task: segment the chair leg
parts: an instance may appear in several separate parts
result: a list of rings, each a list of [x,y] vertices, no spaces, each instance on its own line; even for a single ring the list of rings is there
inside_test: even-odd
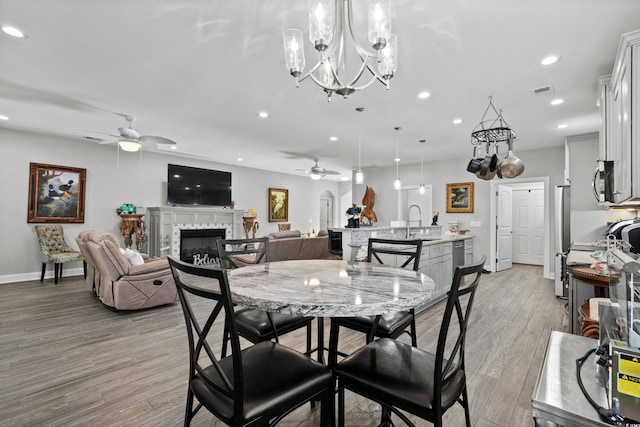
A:
[[[185,416],[184,427],[189,427],[192,419],[194,415],[193,410],[193,406],[194,396],[189,386],[188,391]]]
[[[470,415],[469,404],[467,390],[466,383],[464,389],[463,387],[462,395],[463,401],[462,399],[462,404],[465,413],[466,427],[470,427],[471,426]]]
[[[83,260],[83,271],[84,277],[86,280],[87,276],[87,265],[86,260]]]
[[[333,319],[331,319],[330,335],[329,342],[329,367],[333,369],[337,364],[338,347],[339,327],[339,323]]]
[[[42,263],[42,269],[40,282],[41,281],[42,283],[45,275],[46,267],[47,263]]]
[[[411,339],[412,345],[413,347],[417,347],[417,333],[415,319],[415,310],[411,308],[410,312],[412,316],[410,327],[411,335]]]
[[[344,427],[344,418],[345,414],[344,412],[345,408],[344,395],[344,388],[340,386],[338,388],[338,427]]]
[[[311,327],[312,322],[308,322],[310,323],[307,325],[306,340],[306,354],[310,356],[312,347],[312,325]],[[320,347],[317,351],[321,351]]]
[[[60,263],[58,279],[61,280],[62,278],[63,267],[63,263]]]
[[[54,284],[58,284],[59,272],[61,264],[59,263],[54,263]]]

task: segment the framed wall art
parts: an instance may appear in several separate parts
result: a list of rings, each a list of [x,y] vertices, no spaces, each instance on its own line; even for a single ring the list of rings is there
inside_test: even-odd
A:
[[[446,204],[446,213],[474,213],[474,182],[465,182],[463,183],[454,183],[446,184],[447,197]]]
[[[268,192],[269,206],[268,210],[269,214],[269,222],[288,222],[288,189],[269,188]]]
[[[86,169],[80,168],[43,164],[30,163],[28,211],[27,223],[84,223],[85,205],[84,207],[85,193]]]

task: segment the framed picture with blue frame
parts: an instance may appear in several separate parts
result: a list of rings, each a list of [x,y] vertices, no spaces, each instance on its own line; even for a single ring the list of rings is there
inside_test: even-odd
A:
[[[35,163],[30,163],[28,211],[27,223],[84,223],[86,169],[81,168]]]

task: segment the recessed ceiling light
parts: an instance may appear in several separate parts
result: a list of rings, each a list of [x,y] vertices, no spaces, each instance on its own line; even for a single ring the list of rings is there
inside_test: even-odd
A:
[[[265,118],[269,117],[269,114],[267,112],[263,111],[261,112],[259,112],[258,115],[260,118]]]
[[[340,179],[342,181],[349,181],[350,179],[349,177],[345,176],[341,176]]]
[[[426,99],[430,97],[431,96],[430,92],[426,91],[423,91],[419,93],[418,96],[419,99]]]
[[[453,120],[453,124],[457,125],[462,123],[464,121],[460,118],[457,118]]]
[[[398,157],[394,158],[395,163],[396,162],[399,162],[401,160],[399,159],[401,158]]]
[[[18,38],[25,38],[26,36],[22,31],[17,28],[10,26],[3,26],[2,29],[3,32],[13,37]]]
[[[237,158],[238,163],[239,162],[242,162],[243,160],[243,158],[239,158],[241,157]]]
[[[549,65],[553,64],[558,61],[558,57],[553,55],[551,55],[542,59],[541,64],[544,65]]]
[[[559,105],[563,103],[565,101],[562,99],[558,98],[553,100],[552,100],[550,104],[556,106],[554,105]]]
[[[173,150],[177,150],[177,147],[174,145],[173,145],[169,147],[171,148],[169,149]]]
[[[338,137],[334,136],[332,136],[328,139],[331,141],[337,141],[338,139]]]
[[[564,129],[568,127],[568,125],[566,124],[560,124],[556,127],[559,129]]]
[[[0,115],[0,120],[9,120],[9,117],[8,116]]]

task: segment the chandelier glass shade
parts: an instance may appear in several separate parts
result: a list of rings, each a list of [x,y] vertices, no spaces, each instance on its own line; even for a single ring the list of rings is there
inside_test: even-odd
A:
[[[310,78],[327,93],[329,102],[334,92],[346,98],[353,92],[367,88],[376,81],[380,82],[389,90],[389,81],[398,69],[397,50],[397,37],[391,33],[391,13],[390,0],[367,0],[368,7],[367,18],[367,39],[373,51],[367,49],[361,46],[356,39],[353,27],[352,0],[309,0],[309,38],[317,52],[317,62],[304,75],[305,59],[303,35],[299,29],[288,29],[283,32],[284,51],[286,67],[296,81],[296,88],[305,78]],[[348,62],[356,65],[351,69],[347,66]],[[366,81],[359,81],[366,75],[370,78]]]

